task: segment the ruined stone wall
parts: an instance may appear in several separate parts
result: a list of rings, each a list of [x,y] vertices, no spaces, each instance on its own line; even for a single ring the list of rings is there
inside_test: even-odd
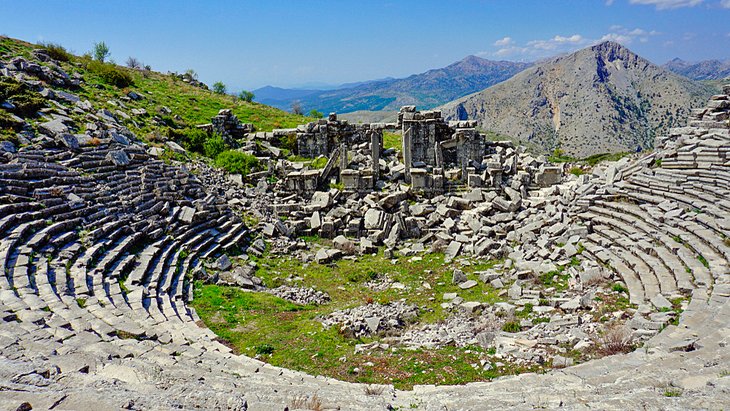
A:
[[[297,126],[297,154],[304,157],[313,158],[317,157],[321,155],[328,156],[342,143],[349,147],[367,140],[367,131],[370,125],[354,125],[350,124],[345,120],[338,120],[335,113],[329,115],[327,119],[323,119],[303,125]]]
[[[230,109],[221,109],[217,115],[211,118],[212,130],[213,131],[221,135],[226,143],[227,144],[232,147],[237,147],[241,141],[245,138],[248,133],[253,133],[255,130],[253,124],[247,124],[241,123],[239,119],[234,115]]]

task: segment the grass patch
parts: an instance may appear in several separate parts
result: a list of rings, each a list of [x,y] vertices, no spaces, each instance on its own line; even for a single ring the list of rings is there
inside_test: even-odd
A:
[[[580,176],[585,174],[585,171],[580,167],[571,167],[569,171],[570,174],[572,174],[576,176]]]
[[[705,258],[705,257],[699,254],[697,258],[699,262],[707,268],[710,269],[708,261]]]
[[[489,370],[472,366],[483,360],[493,362],[488,352],[478,347],[461,348],[449,347],[432,350],[389,350],[354,354],[355,345],[380,340],[378,336],[351,339],[340,334],[337,326],[325,330],[317,318],[338,310],[373,302],[384,304],[403,299],[420,307],[418,323],[434,323],[444,319],[450,314],[440,306],[443,293],[456,292],[467,301],[477,301],[488,304],[503,300],[491,286],[482,283],[468,290],[462,290],[451,282],[454,267],[460,263],[445,264],[443,254],[428,254],[419,259],[395,256],[395,263],[380,253],[359,257],[357,261],[343,260],[328,265],[304,264],[288,256],[265,255],[259,258],[251,258],[260,266],[256,274],[270,288],[285,284],[314,288],[328,293],[332,301],[322,306],[305,306],[294,304],[265,293],[248,292],[236,288],[196,283],[193,305],[206,325],[237,352],[262,359],[274,365],[353,382],[372,384],[394,384],[400,388],[409,388],[416,384],[460,384],[472,381],[487,381],[497,376],[529,370],[509,365]],[[496,261],[474,261],[460,268],[471,278],[476,278],[475,272],[486,270],[494,265]],[[366,286],[368,281],[386,277],[400,285],[376,292]],[[311,242],[317,243],[325,241],[312,238]]]
[[[245,177],[247,175],[252,172],[257,171],[260,167],[259,161],[255,156],[245,153],[233,150],[228,150],[218,154],[215,160],[215,165],[225,170],[230,173],[241,174]]]
[[[402,137],[400,134],[391,132],[383,131],[383,148],[388,149],[392,148],[398,150],[402,149]]]
[[[505,323],[502,328],[503,331],[511,333],[516,333],[521,331],[521,327],[519,323],[519,322],[514,321],[510,321]]]
[[[324,157],[319,157],[311,161],[310,166],[315,169],[324,169],[328,162],[328,158]]]
[[[682,391],[683,390],[670,388],[670,389],[665,390],[663,394],[666,397],[679,397],[682,395]]]

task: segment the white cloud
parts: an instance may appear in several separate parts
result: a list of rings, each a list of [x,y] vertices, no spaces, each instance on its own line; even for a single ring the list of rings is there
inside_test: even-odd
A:
[[[495,42],[496,51],[483,51],[476,54],[483,57],[510,58],[524,60],[534,60],[572,52],[585,47],[605,41],[613,41],[625,45],[629,45],[636,41],[643,43],[649,42],[650,38],[662,34],[656,31],[637,28],[629,29],[619,25],[610,26],[609,32],[598,38],[587,38],[579,34],[565,35],[556,35],[548,39],[538,39],[529,41],[523,44],[519,44],[509,37],[504,38]]]
[[[722,8],[726,8],[730,9],[730,0],[721,0],[720,5]]]
[[[687,7],[693,7],[703,3],[704,0],[629,0],[629,4],[650,5],[654,5],[657,10],[663,10],[680,8]],[[721,0],[724,2],[729,0]]]
[[[606,6],[611,6],[614,2],[614,0],[606,0],[605,2]]]
[[[575,34],[570,36],[563,36],[557,35],[550,39],[546,40],[534,40],[527,43],[527,47],[539,50],[557,50],[562,48],[567,45],[582,45],[587,44],[590,42],[582,36],[578,34]]]
[[[513,39],[510,37],[507,36],[499,40],[495,41],[494,46],[505,47],[513,44]]]

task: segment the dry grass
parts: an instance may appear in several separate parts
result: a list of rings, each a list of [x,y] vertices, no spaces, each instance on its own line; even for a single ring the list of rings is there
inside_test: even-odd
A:
[[[315,394],[311,397],[304,395],[295,397],[290,403],[288,409],[291,410],[305,410],[320,411],[324,410],[323,404],[321,399]]]
[[[633,351],[634,347],[631,337],[631,332],[626,326],[613,326],[608,328],[604,334],[600,338],[598,342],[599,351],[604,355],[611,355],[627,353]]]
[[[385,386],[379,386],[369,385],[365,387],[364,388],[364,393],[369,396],[378,396],[382,394],[384,392]]]

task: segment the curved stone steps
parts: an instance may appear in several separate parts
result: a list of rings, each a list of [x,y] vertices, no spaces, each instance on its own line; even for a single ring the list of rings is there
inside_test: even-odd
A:
[[[624,203],[619,204],[602,201],[597,201],[595,206],[589,211],[588,215],[597,213],[606,218],[605,222],[615,227],[622,227],[617,221],[623,222],[638,230],[647,239],[652,241],[643,245],[647,256],[647,260],[654,269],[662,272],[661,277],[672,276],[678,288],[688,291],[694,288],[691,277],[687,271],[687,262],[680,259],[677,254],[684,256],[684,260],[690,261],[690,265],[699,261],[694,257],[688,257],[686,251],[678,249],[682,246],[666,235],[664,230],[653,225],[648,215],[642,215],[635,209]],[[621,230],[628,234],[632,234],[625,227]],[[705,279],[710,278],[705,275]]]
[[[584,241],[583,245],[591,256],[596,260],[607,266],[617,275],[622,279],[628,290],[631,304],[641,304],[648,300],[639,275],[632,269],[627,266],[623,259],[619,257],[611,250],[602,246],[599,238],[597,243],[590,234]]]
[[[659,240],[670,253],[679,257],[682,265],[690,269],[695,283],[701,286],[709,287],[713,284],[712,276],[708,268],[701,264],[693,248],[685,245],[684,243],[697,243],[705,240],[696,236],[693,232],[659,222],[641,206],[628,203],[599,202],[597,204],[614,210],[613,217],[626,220],[631,216],[635,217],[634,224],[648,234]],[[683,277],[680,265],[671,264],[677,280]],[[678,237],[683,243],[675,241]],[[662,250],[661,246],[656,250]]]
[[[645,276],[652,272],[653,276],[649,281],[652,289],[655,280],[658,285],[663,295],[669,296],[674,294],[678,291],[677,286],[677,281],[674,276],[660,259],[650,254],[656,245],[648,242],[648,238],[643,235],[630,232],[633,226],[626,226],[616,219],[596,214],[599,211],[594,209],[592,212],[581,214],[581,217],[602,224],[595,227],[593,231],[602,235],[607,239],[613,241],[619,246],[633,255],[633,257],[623,259],[637,272],[642,274],[642,281],[646,281]],[[604,233],[599,231],[601,225],[612,227],[610,231]],[[617,235],[617,237],[610,237],[613,235]]]
[[[717,223],[718,220],[723,220],[727,215],[727,213],[701,199],[696,199],[680,194],[674,193],[667,191],[659,191],[628,183],[622,186],[620,193],[629,198],[637,199],[643,202],[647,202],[656,204],[660,204],[668,199],[684,205],[688,207],[704,211],[712,215],[714,219],[710,221],[710,228],[718,232],[718,234],[727,236],[730,231],[728,231]]]

